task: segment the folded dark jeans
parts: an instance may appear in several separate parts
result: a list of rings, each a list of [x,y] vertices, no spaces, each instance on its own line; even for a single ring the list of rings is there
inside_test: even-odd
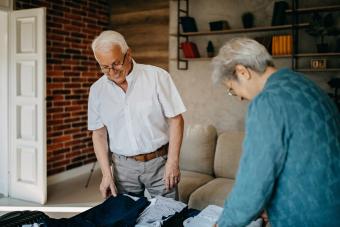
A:
[[[139,215],[150,203],[145,197],[142,197],[136,201],[129,197],[124,195],[118,195],[115,197],[109,197],[105,202],[75,216],[70,218],[54,219],[51,218],[44,221],[45,226],[50,227],[74,227],[72,226],[83,227],[133,227],[134,226]]]

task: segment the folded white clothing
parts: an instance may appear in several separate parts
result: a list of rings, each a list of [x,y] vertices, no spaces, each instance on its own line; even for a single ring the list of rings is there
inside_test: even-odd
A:
[[[151,204],[138,216],[136,227],[156,227],[161,226],[162,222],[168,217],[172,216],[173,215],[177,212],[179,212],[186,207],[186,204],[182,203],[173,199],[160,196],[156,196],[155,198],[151,199],[150,200]]]
[[[215,224],[221,214],[223,210],[223,208],[215,205],[209,205],[201,211],[197,216],[186,219],[183,223],[184,227],[210,227],[214,225],[212,224]]]
[[[220,215],[222,214],[223,208],[215,205],[208,205],[207,207],[200,212],[197,216],[186,219],[183,223],[184,227],[210,227],[214,225],[217,221]],[[261,227],[264,221],[260,218],[254,221],[253,221],[248,225],[245,227]]]

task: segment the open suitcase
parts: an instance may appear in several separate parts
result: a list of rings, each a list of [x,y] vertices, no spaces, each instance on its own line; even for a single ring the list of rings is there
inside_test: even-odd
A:
[[[45,219],[50,218],[47,215],[40,211],[14,211],[8,213],[1,216],[0,217],[0,226],[3,227],[20,227],[25,224],[29,224],[38,223]]]

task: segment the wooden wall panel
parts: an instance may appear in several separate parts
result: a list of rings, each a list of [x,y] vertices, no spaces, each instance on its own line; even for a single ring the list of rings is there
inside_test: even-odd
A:
[[[168,70],[169,40],[169,2],[166,0],[136,0],[132,1],[114,0],[112,2],[111,26],[112,30],[115,30],[121,33],[125,38],[132,51],[133,57],[138,63],[149,64],[158,66]]]

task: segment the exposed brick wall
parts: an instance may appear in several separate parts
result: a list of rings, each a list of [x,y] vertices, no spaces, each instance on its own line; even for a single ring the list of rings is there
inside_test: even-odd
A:
[[[40,0],[16,0],[16,9],[24,9],[40,7],[47,7],[47,23],[46,27],[47,37],[47,119],[47,165],[48,175],[54,174],[83,165],[87,163],[95,161],[95,158],[90,134],[87,130],[87,103],[89,87],[99,77],[98,69],[90,47],[93,38],[103,30],[108,29],[110,9],[109,4],[104,0],[95,1],[87,0],[60,0],[56,1]]]

